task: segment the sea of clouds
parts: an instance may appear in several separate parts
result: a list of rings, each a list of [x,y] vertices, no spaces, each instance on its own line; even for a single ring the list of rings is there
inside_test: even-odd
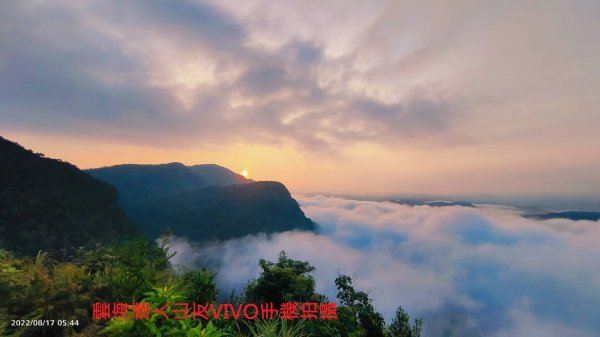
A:
[[[297,232],[251,236],[210,245],[198,246],[182,238],[173,238],[173,250],[178,251],[172,262],[182,267],[210,266],[218,272],[217,281],[222,289],[241,289],[261,272],[256,262],[261,258],[275,261],[279,252],[284,249],[291,258],[308,261],[317,268],[314,273],[318,291],[335,300],[336,292],[334,280],[339,273],[351,275],[356,286],[372,295],[376,309],[383,313],[389,323],[398,305],[402,305],[412,317],[424,317],[428,337],[445,336],[518,336],[571,337],[600,335],[600,222],[557,219],[541,221],[523,217],[520,211],[511,207],[480,205],[476,208],[454,207],[407,206],[388,202],[359,201],[325,196],[296,197],[307,215],[320,225],[319,233]]]

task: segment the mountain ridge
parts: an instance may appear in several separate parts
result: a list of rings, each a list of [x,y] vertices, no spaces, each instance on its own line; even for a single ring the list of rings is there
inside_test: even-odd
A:
[[[187,166],[176,162],[154,165],[127,164],[88,170],[90,174],[115,186],[121,196],[120,202],[128,213],[149,236],[156,237],[168,230],[176,235],[197,241],[224,240],[257,233],[272,233],[298,229],[312,231],[316,230],[316,224],[306,217],[285,186],[278,182],[255,182],[217,164],[208,164]]]
[[[107,182],[116,187],[119,192],[121,202],[125,207],[145,201],[151,198],[168,196],[182,192],[195,190],[211,186],[222,186],[252,182],[236,173],[224,167],[214,164],[208,164],[188,166],[178,162],[159,164],[123,164],[85,170],[93,176]]]

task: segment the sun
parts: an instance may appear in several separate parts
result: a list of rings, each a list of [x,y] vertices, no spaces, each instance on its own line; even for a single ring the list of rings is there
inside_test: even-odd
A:
[[[245,169],[241,171],[241,175],[246,178],[248,178],[249,173],[247,169],[246,171]]]

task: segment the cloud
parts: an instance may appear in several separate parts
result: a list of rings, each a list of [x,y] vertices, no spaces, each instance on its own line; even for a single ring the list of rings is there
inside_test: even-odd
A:
[[[113,157],[91,160],[62,143],[89,143],[114,153],[108,144],[125,148],[144,148],[149,162],[215,160],[210,148],[226,149],[228,162],[268,162],[260,171],[272,174],[268,179],[296,180],[295,186],[306,192],[391,193],[398,191],[438,193],[507,193],[598,194],[600,157],[588,155],[599,148],[600,98],[600,47],[592,42],[600,33],[598,0],[553,1],[427,1],[276,1],[182,0],[168,1],[44,1],[26,0],[0,3],[0,131],[22,143],[34,137],[42,152],[63,154],[77,165],[91,167],[117,161]],[[273,164],[250,154],[249,148],[260,148],[281,156],[291,153],[316,172],[310,179],[303,176],[301,184],[289,167]],[[186,152],[186,158],[166,158],[165,149]],[[389,168],[402,165],[401,172],[392,178]],[[347,176],[337,174],[345,165],[349,167]],[[357,182],[356,175],[369,176]]]
[[[298,198],[304,211],[321,226],[321,233],[289,232],[269,236],[259,235],[196,248],[198,254],[193,265],[211,265],[218,270],[217,280],[222,287],[240,289],[260,272],[256,262],[261,258],[275,260],[279,251],[286,250],[291,258],[309,261],[316,269],[317,290],[333,299],[337,295],[333,280],[339,272],[354,275],[355,283],[370,292],[375,299],[376,308],[389,320],[399,304],[413,316],[423,316],[431,336],[463,336],[467,333],[490,336],[532,336],[542,334],[548,336],[593,336],[600,330],[597,309],[600,304],[600,267],[598,263],[600,228],[598,222],[560,220],[538,221],[522,217],[517,210],[508,207],[482,206],[478,208],[417,206],[413,207],[384,202],[357,201],[331,197],[314,196]]]
[[[527,308],[526,302],[523,307],[517,306],[509,311],[509,316],[512,321],[512,327],[498,332],[491,336],[498,337],[521,336],[562,336],[585,337],[591,337],[595,335],[593,332],[585,331],[581,330],[560,322],[545,320],[541,320],[533,315]]]
[[[347,85],[361,80],[361,75],[352,70],[354,62],[352,54],[336,57],[328,55],[325,42],[293,36],[273,49],[253,44],[253,25],[218,4],[183,0],[165,4],[159,1],[134,1],[125,3],[93,2],[78,4],[61,1],[52,4],[29,2],[3,3],[0,69],[0,118],[11,127],[40,132],[106,137],[145,144],[184,144],[200,140],[215,143],[226,141],[291,142],[301,148],[323,151],[335,150],[360,141],[392,143],[410,139],[432,140],[444,138],[453,132],[451,120],[459,111],[459,102],[451,96],[439,94],[434,90],[403,93],[390,102],[362,90],[354,90]]]

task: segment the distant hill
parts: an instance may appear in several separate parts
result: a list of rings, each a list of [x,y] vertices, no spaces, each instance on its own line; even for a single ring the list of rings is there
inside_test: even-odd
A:
[[[596,221],[600,220],[600,212],[576,211],[565,211],[561,212],[553,212],[538,214],[534,214],[526,215],[529,217],[543,220],[552,219],[558,219],[581,220]]]
[[[157,165],[124,165],[88,170],[90,174],[115,186],[121,197],[121,203],[125,209],[147,234],[153,237],[159,236],[166,228],[170,228],[174,234],[187,237],[195,241],[222,240],[251,234],[280,232],[297,229],[302,230],[316,230],[316,225],[305,216],[297,203],[283,184],[275,182],[254,182],[223,167],[214,164],[204,165],[186,166],[180,163]]]
[[[466,201],[448,201],[438,200],[428,201],[424,200],[406,199],[399,199],[390,201],[401,204],[412,206],[419,206],[424,205],[434,207],[446,207],[453,206],[472,207],[476,206],[470,202]]]
[[[87,170],[88,173],[97,178],[106,181],[118,189],[121,201],[124,206],[130,206],[141,203],[153,198],[170,196],[187,191],[191,191],[211,186],[225,186],[252,182],[228,169],[214,164],[198,165],[189,167],[179,163],[170,163],[157,165],[142,165],[128,164]]]
[[[106,183],[96,179],[71,164],[58,160],[46,158],[42,155],[28,150],[18,144],[0,137],[0,246],[15,251],[27,254],[35,254],[39,250],[53,250],[65,254],[70,248],[80,246],[92,241],[100,242],[113,240],[136,232],[135,226],[118,204],[117,193],[113,187]]]

